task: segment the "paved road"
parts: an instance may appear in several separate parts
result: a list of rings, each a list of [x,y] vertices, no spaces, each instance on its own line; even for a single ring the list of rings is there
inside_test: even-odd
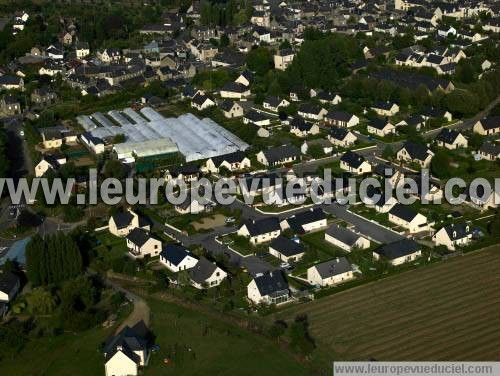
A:
[[[323,210],[328,213],[332,214],[341,219],[354,225],[357,230],[361,233],[380,243],[390,243],[402,239],[402,236],[366,219],[350,212],[343,206],[336,203],[322,206]]]

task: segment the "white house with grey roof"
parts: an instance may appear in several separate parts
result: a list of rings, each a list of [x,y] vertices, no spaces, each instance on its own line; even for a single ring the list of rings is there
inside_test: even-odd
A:
[[[295,262],[300,260],[304,256],[305,252],[305,247],[301,244],[299,240],[292,240],[280,235],[271,242],[269,246],[269,253],[280,260],[286,262]]]
[[[391,222],[406,229],[411,233],[416,233],[429,230],[430,226],[427,221],[427,217],[422,214],[417,212],[413,209],[398,202],[389,212],[388,218],[390,222]]]
[[[325,240],[333,245],[342,249],[345,251],[349,252],[354,249],[366,249],[370,247],[370,241],[362,236],[356,233],[351,230],[339,225],[331,225],[325,232]]]
[[[280,225],[282,230],[290,229],[296,234],[304,234],[313,231],[319,230],[327,226],[327,220],[326,216],[324,212],[321,208],[315,207],[317,208],[311,208],[296,214],[285,219],[281,221]]]
[[[208,159],[205,165],[206,169],[212,173],[219,173],[221,168],[224,168],[230,172],[243,170],[251,167],[251,163],[250,159],[246,156],[244,152],[240,151],[236,151],[236,152],[214,157]]]
[[[472,240],[472,231],[469,225],[465,223],[452,223],[443,227],[435,233],[432,239],[436,244],[436,246],[442,245],[446,246],[449,250],[454,251],[458,247],[469,245]]]
[[[0,318],[4,316],[7,312],[9,303],[14,299],[20,290],[21,286],[21,280],[16,274],[9,272],[4,271],[0,271]]]
[[[421,248],[419,244],[412,240],[406,238],[382,246],[374,250],[372,253],[375,260],[378,260],[382,258],[388,261],[391,265],[395,266],[414,261],[415,260],[422,255]]]
[[[413,162],[419,164],[423,168],[427,168],[430,164],[434,153],[425,145],[418,144],[410,141],[407,141],[397,153],[396,156],[399,161]]]
[[[137,214],[130,209],[127,210],[127,211],[114,214],[109,220],[108,225],[108,229],[110,233],[116,236],[120,237],[124,237],[128,235],[133,229],[137,228],[141,228],[145,230],[150,231],[150,223],[143,217]]]
[[[330,125],[349,128],[353,127],[359,124],[360,119],[356,115],[341,111],[330,111],[326,116],[325,114],[324,120],[325,124]]]
[[[201,257],[195,265],[187,271],[191,280],[191,284],[198,289],[202,289],[209,288],[217,286],[227,277],[227,273],[219,267],[213,262],[211,262],[204,257]]]
[[[341,169],[356,175],[359,175],[371,172],[372,168],[371,164],[367,161],[366,161],[364,157],[356,153],[349,150],[345,153],[343,155],[340,160],[340,167]]]
[[[138,258],[151,257],[158,256],[162,250],[162,242],[159,240],[153,237],[145,230],[141,228],[134,228],[126,237],[126,244],[129,251],[129,255],[134,258]]]
[[[188,249],[180,245],[174,244],[169,244],[164,247],[160,254],[160,262],[168,268],[171,271],[175,273],[183,270],[187,270],[193,267],[197,264],[198,260]]]
[[[257,220],[249,220],[242,224],[242,226],[238,229],[237,234],[239,236],[247,237],[252,244],[259,244],[271,241],[273,239],[279,236],[281,232],[281,228],[280,226],[279,219],[275,217],[270,217]]]
[[[310,267],[307,271],[307,279],[309,284],[314,285],[318,285],[322,287],[336,285],[353,279],[354,277],[352,265],[349,262],[345,257],[342,257],[324,262]]]
[[[444,127],[436,137],[435,140],[438,146],[443,147],[447,149],[452,150],[460,148],[468,148],[468,140],[464,137],[462,133],[455,130],[449,129]]]
[[[267,149],[260,151],[257,155],[257,161],[262,164],[266,166],[274,166],[292,163],[301,159],[301,154],[299,149],[292,145],[288,144]]]
[[[346,128],[336,127],[338,126],[332,126],[327,137],[328,139],[333,145],[345,148],[352,146],[357,140],[357,136],[352,132]]]
[[[281,271],[272,271],[261,274],[258,274],[247,286],[247,298],[254,304],[275,304],[277,305],[285,303],[289,300],[290,296],[289,286],[284,276]]]

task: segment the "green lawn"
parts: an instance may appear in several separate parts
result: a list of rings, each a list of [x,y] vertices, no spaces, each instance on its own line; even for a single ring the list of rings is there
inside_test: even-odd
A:
[[[271,341],[263,337],[240,329],[222,320],[216,320],[203,313],[171,304],[155,299],[148,300],[152,313],[152,329],[161,348],[159,352],[152,355],[149,366],[145,370],[145,375],[256,375],[275,375],[281,373],[289,375],[303,375],[308,373],[303,365],[299,364],[288,354],[282,351]],[[167,356],[172,361],[167,365],[162,362]],[[176,355],[172,353],[177,348]]]
[[[45,336],[37,339],[33,338],[27,344],[13,359],[7,359],[0,360],[1,374],[5,376],[14,375],[59,375],[63,376],[72,375],[87,376],[104,375],[103,355],[101,351],[101,346],[114,331],[118,325],[131,311],[131,305],[120,308],[117,313],[118,319],[114,328],[103,328],[99,326],[84,332],[76,334],[70,333],[64,333],[58,336]]]

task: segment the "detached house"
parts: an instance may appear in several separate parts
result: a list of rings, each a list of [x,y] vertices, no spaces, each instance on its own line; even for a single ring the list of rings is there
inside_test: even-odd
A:
[[[77,134],[73,131],[69,130],[62,126],[54,126],[56,127],[40,128],[39,132],[42,138],[42,145],[44,149],[60,148],[64,143],[69,144],[73,144],[77,142]]]
[[[265,127],[270,125],[271,124],[271,120],[269,116],[261,112],[252,109],[252,110],[248,111],[243,117],[243,123],[246,124],[253,124],[259,127]]]
[[[268,97],[263,101],[263,105],[264,109],[274,112],[278,112],[280,107],[286,107],[290,105],[290,102],[285,99],[284,99],[277,97]]]
[[[295,54],[292,49],[282,49],[277,52],[274,56],[274,65],[275,69],[280,70],[286,70],[286,69],[293,61]]]
[[[419,244],[412,240],[408,239],[403,239],[398,241],[386,244],[373,251],[373,255],[374,259],[378,260],[382,258],[388,260],[391,265],[395,266],[400,265],[404,263],[411,262],[415,260],[422,255],[421,248]]]
[[[307,279],[309,284],[323,287],[335,285],[352,280],[354,277],[352,265],[349,262],[345,257],[341,257],[315,265],[307,270]]]
[[[402,204],[398,203],[389,211],[389,221],[406,229],[411,233],[417,233],[423,231],[429,230],[430,226],[427,222],[427,218],[423,215],[415,211],[411,208]]]
[[[346,127],[348,128],[353,127],[359,124],[359,118],[355,115],[340,111],[332,111],[327,114],[324,119],[325,124],[330,125],[341,127]]]
[[[332,126],[328,135],[328,139],[333,145],[345,148],[352,146],[357,140],[357,136],[347,128],[341,128],[336,126]]]
[[[220,107],[223,113],[226,118],[234,118],[243,116],[244,113],[243,108],[239,103],[234,101],[228,100],[224,100],[220,105]]]
[[[434,154],[427,146],[407,141],[403,146],[396,154],[397,160],[409,162],[413,162],[419,164],[423,168],[427,168],[430,164],[431,161]]]
[[[149,235],[147,231],[141,228],[134,228],[126,237],[126,244],[129,249],[129,253],[131,257],[135,258],[139,258],[150,257],[158,256],[162,250],[162,245],[161,241]]]
[[[114,235],[120,237],[126,237],[132,230],[136,228],[140,228],[150,232],[150,223],[144,217],[140,216],[131,210],[130,209],[125,212],[116,213],[109,219],[108,226],[109,232]]]
[[[474,132],[484,136],[492,135],[500,132],[500,116],[489,116],[491,117],[486,117],[476,122],[473,127]]]
[[[260,151],[257,155],[257,161],[262,164],[266,166],[274,166],[287,164],[292,163],[301,159],[300,151],[295,146],[291,145],[283,145],[275,147]]]
[[[4,75],[0,75],[0,89],[11,90],[15,89],[18,90],[24,90],[24,81],[22,77],[16,76]]]
[[[279,236],[281,232],[281,229],[279,219],[274,217],[252,220],[246,221],[238,230],[236,235],[241,236],[248,238],[252,244],[259,244],[267,242]]]
[[[342,249],[345,251],[349,252],[353,249],[365,249],[370,247],[370,242],[369,240],[342,226],[336,225],[331,225],[325,232],[325,240],[333,245]]]
[[[176,273],[182,270],[187,270],[193,267],[197,264],[198,260],[190,251],[182,246],[174,244],[167,244],[163,249],[160,254],[160,262],[168,268],[172,272]]]
[[[15,274],[10,272],[4,271],[0,271],[0,318],[4,316],[7,311],[8,303],[12,301],[16,296],[20,290],[21,286],[21,281],[19,277]]]
[[[392,116],[399,112],[399,107],[397,104],[389,102],[378,102],[373,105],[372,105],[371,109],[375,111],[377,114],[381,116],[388,117]]]
[[[250,159],[246,157],[245,153],[241,151],[231,153],[227,154],[210,158],[207,160],[206,165],[207,170],[213,173],[219,173],[222,168],[232,172],[237,171],[244,170],[251,167],[251,163]]]
[[[274,304],[278,305],[287,302],[290,297],[289,287],[287,282],[281,271],[276,271],[259,274],[247,285],[247,297],[254,305],[263,304]]]
[[[462,223],[453,223],[443,227],[435,233],[432,239],[436,244],[436,246],[442,245],[446,246],[449,250],[454,251],[458,245],[458,247],[468,245],[472,240],[472,232],[468,224]]]
[[[144,323],[141,321],[131,328],[127,326],[123,329],[115,336],[110,339],[104,346],[105,372],[105,376],[131,376],[139,375],[139,368],[147,365],[149,360],[150,352],[148,348],[147,333]]]
[[[327,219],[325,214],[321,208],[312,208],[296,214],[283,220],[280,225],[282,230],[291,229],[295,234],[299,235],[324,228],[327,226]]]
[[[191,108],[195,108],[199,111],[202,111],[208,108],[216,105],[216,103],[211,99],[207,96],[205,94],[197,93],[192,99],[191,104]]]
[[[222,98],[241,99],[245,98],[251,95],[251,92],[249,87],[237,82],[229,82],[224,85],[220,91],[220,95]]]
[[[294,118],[290,124],[290,132],[296,136],[301,138],[306,137],[310,135],[315,135],[320,133],[319,125],[304,121],[304,119],[300,118]]]
[[[227,273],[216,265],[215,263],[208,261],[205,257],[201,257],[195,265],[187,271],[191,279],[191,283],[195,288],[200,289],[209,288],[217,286],[227,277]]]
[[[468,141],[461,133],[451,129],[443,128],[437,136],[436,136],[435,140],[438,145],[447,149],[452,150],[460,148],[468,148]]]
[[[305,103],[301,105],[300,106],[298,110],[298,115],[301,116],[306,119],[317,121],[321,121],[323,118],[328,112],[327,110],[319,106],[318,106]]]
[[[287,263],[299,261],[303,257],[305,253],[305,247],[298,241],[292,240],[280,235],[271,242],[269,246],[269,253],[280,260]]]
[[[4,114],[9,115],[13,115],[20,114],[21,112],[21,105],[17,98],[12,95],[5,95],[0,102],[0,109]]]
[[[480,148],[478,152],[482,159],[485,159],[491,161],[495,161],[499,159],[500,159],[500,146],[493,144],[489,142],[485,142]]]
[[[395,126],[390,122],[386,119],[384,119],[377,118],[369,121],[367,128],[368,133],[378,135],[376,136],[382,137],[386,136],[390,134],[394,134],[396,130]]]
[[[45,154],[38,164],[34,167],[35,177],[41,177],[49,170],[57,170],[63,165],[67,163],[66,157],[62,154],[52,154],[54,155]]]
[[[358,175],[371,172],[372,168],[371,164],[365,160],[365,158],[360,155],[356,153],[351,151],[347,151],[340,159],[340,168],[348,172]]]

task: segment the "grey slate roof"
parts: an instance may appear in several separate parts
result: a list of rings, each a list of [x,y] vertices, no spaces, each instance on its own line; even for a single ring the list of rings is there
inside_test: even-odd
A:
[[[409,239],[403,239],[398,241],[383,245],[376,250],[374,252],[390,260],[409,255],[414,253],[421,249],[420,245],[414,241]]]
[[[275,163],[287,158],[300,158],[300,152],[294,145],[286,144],[288,145],[283,145],[275,147],[270,148],[263,151],[267,161],[271,164]]]
[[[281,228],[279,223],[279,219],[276,217],[270,217],[252,221],[253,220],[246,221],[244,224],[248,230],[251,236],[255,236],[264,234],[280,230]]]
[[[358,154],[349,150],[341,157],[340,161],[347,163],[350,167],[354,168],[358,168],[365,160],[365,158]]]
[[[423,161],[427,158],[429,153],[429,149],[424,145],[418,144],[410,141],[406,141],[403,146],[406,150],[411,158],[417,160]]]
[[[201,257],[193,268],[189,269],[188,272],[191,279],[195,282],[201,284],[205,282],[215,271],[218,266],[211,262],[204,257]]]
[[[314,266],[318,272],[322,279],[324,279],[350,271],[352,271],[352,267],[348,260],[344,257],[338,258],[321,263]]]
[[[151,237],[148,233],[148,232],[140,228],[135,228],[127,235],[126,239],[130,241],[136,245],[140,247],[142,247]]]
[[[278,251],[287,257],[294,256],[305,252],[305,249],[303,245],[285,237],[280,235],[271,242],[269,247],[274,249]]]
[[[416,217],[418,213],[408,206],[406,206],[400,203],[397,203],[390,211],[389,213],[408,222],[410,222]]]
[[[113,215],[112,217],[118,229],[121,229],[126,227],[129,226],[132,221],[133,217],[133,216],[130,212],[126,211],[127,212],[120,212]]]
[[[16,286],[20,281],[19,277],[13,273],[9,272],[0,272],[0,291],[9,294],[13,292]]]
[[[325,232],[325,233],[345,244],[349,246],[353,246],[360,237],[359,235],[348,229],[342,226],[336,225],[331,225]]]
[[[303,225],[313,223],[321,220],[326,219],[325,214],[321,208],[313,208],[302,212],[298,213],[291,217],[287,218],[287,222],[291,228],[295,233],[300,234],[304,233]]]
[[[189,256],[194,257],[189,250],[182,246],[174,244],[167,244],[159,255],[171,263],[176,266],[180,264],[184,259],[185,257]]]
[[[288,291],[288,284],[285,279],[281,271],[275,271],[273,272],[268,272],[261,275],[255,277],[254,280],[261,295],[262,296],[266,296],[287,291]]]

